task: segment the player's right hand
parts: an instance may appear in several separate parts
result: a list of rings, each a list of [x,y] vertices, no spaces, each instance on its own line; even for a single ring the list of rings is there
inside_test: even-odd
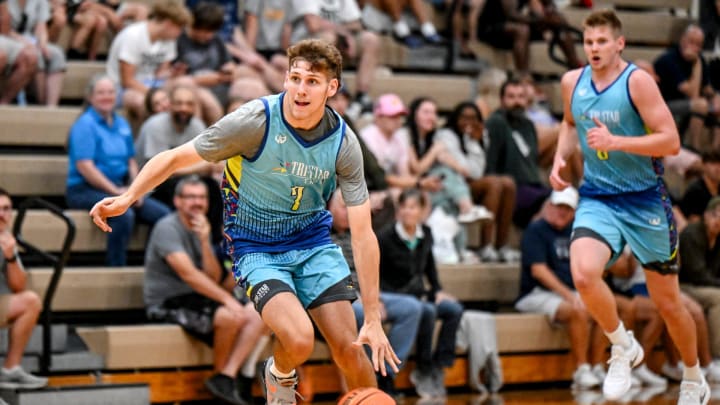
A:
[[[566,160],[560,157],[556,157],[554,161],[552,169],[549,177],[549,181],[551,186],[554,190],[561,191],[570,186],[570,183],[565,180],[561,177],[560,171],[567,166]]]
[[[92,218],[94,223],[104,232],[111,232],[112,228],[108,225],[107,220],[108,217],[113,217],[121,215],[127,211],[133,201],[123,195],[105,198],[94,205],[89,214]]]

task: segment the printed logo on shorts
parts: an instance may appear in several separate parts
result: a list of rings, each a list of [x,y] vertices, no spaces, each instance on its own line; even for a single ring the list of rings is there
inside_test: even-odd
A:
[[[657,226],[661,224],[661,218],[657,217],[653,218],[652,218],[648,221],[650,225],[655,226]]]
[[[266,284],[268,283],[263,283],[262,285],[253,287],[253,296],[252,298],[255,305],[258,306],[259,304],[266,295],[270,292],[270,287]]]

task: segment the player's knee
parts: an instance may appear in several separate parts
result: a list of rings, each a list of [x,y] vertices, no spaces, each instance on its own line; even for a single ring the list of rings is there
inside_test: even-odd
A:
[[[311,327],[308,332],[308,330],[299,329],[285,336],[281,342],[286,352],[291,354],[300,362],[304,362],[312,353],[314,342],[314,333]]]

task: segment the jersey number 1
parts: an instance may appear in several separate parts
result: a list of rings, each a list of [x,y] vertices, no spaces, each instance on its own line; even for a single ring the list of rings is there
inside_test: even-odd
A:
[[[295,186],[291,187],[291,196],[295,197],[294,202],[291,208],[293,211],[297,211],[299,208],[303,195],[304,190],[305,186]]]

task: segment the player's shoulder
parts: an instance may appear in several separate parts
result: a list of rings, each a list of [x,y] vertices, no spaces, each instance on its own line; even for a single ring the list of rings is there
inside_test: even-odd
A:
[[[570,86],[574,87],[575,84],[579,79],[583,72],[585,68],[583,67],[570,70],[563,74],[561,81],[561,86]]]

